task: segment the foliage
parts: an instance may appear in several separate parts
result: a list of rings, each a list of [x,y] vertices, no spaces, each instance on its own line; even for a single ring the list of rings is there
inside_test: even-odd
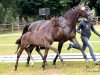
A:
[[[12,4],[12,0],[0,0],[0,2],[2,9],[1,7],[2,11],[0,11],[1,15],[2,14],[0,18],[1,18],[1,22],[0,23],[10,23],[14,22],[13,16],[12,7],[11,8]]]
[[[0,23],[2,22],[3,12],[2,14],[3,10],[1,4],[0,5]]]
[[[15,21],[17,16],[18,18],[18,16],[22,18],[23,17],[27,19],[29,17],[35,17],[39,15],[39,8],[43,8],[47,7],[50,8],[50,14],[51,16],[56,14],[57,15],[61,15],[63,14],[71,8],[79,4],[80,3],[87,1],[89,2],[89,6],[91,7],[91,10],[93,6],[96,10],[98,16],[99,14],[100,16],[99,10],[100,12],[99,8],[100,10],[100,0],[0,0],[0,17],[1,19],[3,14],[4,15],[4,9],[7,9],[7,12],[5,14],[7,14],[7,16],[5,15],[6,17],[3,17],[3,19],[6,19],[7,18],[7,22],[10,23],[14,21],[14,19]],[[0,24],[2,21],[4,20],[0,20]]]

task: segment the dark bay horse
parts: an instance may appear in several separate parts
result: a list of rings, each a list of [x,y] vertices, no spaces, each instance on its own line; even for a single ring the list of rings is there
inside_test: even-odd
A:
[[[58,18],[53,17],[50,21],[49,19],[48,21],[44,23],[45,22],[42,23],[41,21],[41,24],[36,27],[35,30],[30,32],[31,31],[29,31],[23,35],[21,39],[21,43],[19,47],[20,49],[17,53],[17,58],[15,66],[15,70],[17,70],[18,63],[20,55],[22,54],[23,50],[27,48],[27,46],[31,44],[33,46],[31,47],[44,46],[45,47],[45,51],[44,55],[43,66],[42,64],[43,69],[45,69],[45,65],[46,59],[48,52],[49,48],[50,49],[57,53],[62,63],[62,65],[63,63],[64,65],[63,60],[59,53],[57,49],[51,46],[53,42],[53,38],[54,32],[53,34],[55,26],[57,28],[61,25],[62,25]],[[32,58],[32,57],[29,51],[27,51],[28,55]]]
[[[54,36],[54,41],[57,41],[58,43],[58,50],[60,54],[62,47],[64,43],[65,42],[69,40],[75,44],[78,49],[80,49],[85,59],[87,60],[87,56],[86,55],[82,49],[75,36],[76,36],[76,24],[78,20],[79,17],[81,16],[86,18],[90,18],[91,16],[91,11],[89,7],[85,2],[84,4],[80,5],[78,5],[69,10],[65,15],[66,16],[60,17],[59,18],[62,23],[64,23],[64,24],[63,28],[57,28],[59,29],[55,28],[54,27],[54,31],[53,34],[54,32],[53,38]],[[48,20],[42,20],[34,22],[29,26],[28,31],[34,31],[35,28],[39,25],[40,25],[40,23],[44,21],[44,23]],[[53,65],[55,65],[56,60],[58,56],[57,54],[55,58],[53,61]],[[30,57],[28,55],[27,64],[29,64]],[[33,48],[29,47],[28,49],[30,49],[30,54],[32,52]]]

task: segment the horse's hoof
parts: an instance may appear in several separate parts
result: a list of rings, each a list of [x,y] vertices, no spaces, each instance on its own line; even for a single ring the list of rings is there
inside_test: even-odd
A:
[[[89,62],[89,60],[87,59],[84,60],[87,62]]]
[[[45,66],[48,66],[48,63],[46,61]]]
[[[56,65],[52,65],[53,68],[56,68]]]
[[[34,65],[33,61],[31,64],[32,68]]]
[[[28,65],[30,64],[26,63],[26,67],[30,66]]]
[[[43,68],[43,70],[44,72],[45,68]]]
[[[66,64],[65,63],[61,65],[63,65],[65,68]]]
[[[15,72],[17,69],[17,65],[15,65],[15,70],[14,68]]]
[[[17,68],[13,69],[16,71],[17,71]]]
[[[30,65],[33,67],[35,65]]]

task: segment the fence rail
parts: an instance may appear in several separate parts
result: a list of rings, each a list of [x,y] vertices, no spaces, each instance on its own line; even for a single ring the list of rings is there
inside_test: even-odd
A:
[[[12,23],[13,24],[0,24],[0,31],[4,31],[2,32],[8,31],[12,31],[19,30],[24,28],[24,25],[16,25]]]
[[[61,55],[64,61],[85,61],[81,53],[62,53]],[[15,62],[16,60],[16,55],[0,55],[0,62]],[[41,57],[39,56],[41,55],[34,55],[32,56],[34,60],[34,62],[42,62],[43,61]],[[53,61],[53,60],[56,55],[57,54],[49,54],[47,58],[47,61]],[[26,62],[27,58],[27,55],[22,55],[19,60],[21,62]],[[97,60],[100,60],[100,53],[96,53],[96,56]],[[90,61],[92,61],[92,59],[89,53],[86,53],[89,60]],[[61,61],[59,59],[56,61]]]
[[[0,31],[5,31],[3,32],[8,31],[13,31],[21,29],[23,29],[25,25],[19,25],[19,23],[13,23],[9,24],[0,24]],[[100,24],[100,16],[97,16],[96,19],[98,19],[94,22],[97,26],[98,25]],[[79,18],[78,21],[78,23],[83,19],[81,18]]]

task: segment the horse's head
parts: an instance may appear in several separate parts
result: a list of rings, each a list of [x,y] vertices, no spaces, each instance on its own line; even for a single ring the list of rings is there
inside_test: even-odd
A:
[[[86,18],[89,19],[93,16],[93,14],[87,3],[88,2],[83,3],[85,4],[79,5],[80,9],[79,13],[80,15],[81,16]]]
[[[67,22],[65,18],[63,17],[53,17],[51,20],[53,27],[59,27],[64,28],[66,26]]]

